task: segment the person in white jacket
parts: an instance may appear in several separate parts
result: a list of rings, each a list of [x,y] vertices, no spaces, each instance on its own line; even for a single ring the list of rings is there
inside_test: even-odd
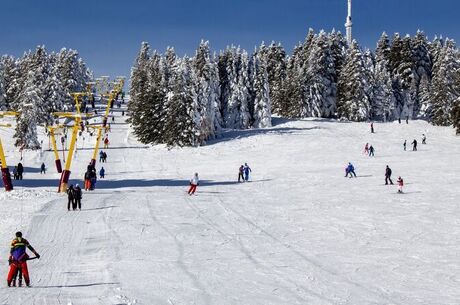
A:
[[[189,195],[193,195],[195,193],[196,189],[199,184],[199,180],[198,173],[195,173],[191,180],[190,181],[190,187],[188,193]]]

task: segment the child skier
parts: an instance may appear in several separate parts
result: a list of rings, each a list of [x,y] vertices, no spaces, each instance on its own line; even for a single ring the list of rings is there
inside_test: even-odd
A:
[[[364,154],[367,155],[369,154],[369,143],[366,143],[365,147],[364,148]]]
[[[403,189],[404,183],[403,179],[399,176],[397,181],[398,185],[398,193],[403,193]]]
[[[191,180],[190,181],[190,187],[188,193],[189,195],[193,195],[194,194],[196,190],[198,185],[199,185],[199,180],[198,173],[195,173]]]
[[[30,258],[26,252],[26,248],[33,252],[38,259],[40,256],[36,250],[32,247],[26,239],[22,238],[22,232],[16,232],[16,236],[11,243],[11,247],[9,260],[10,264],[10,268],[7,279],[7,284],[9,287],[13,285],[13,280],[17,274],[19,270],[20,270],[27,286],[30,286],[30,280],[28,271],[27,260]]]
[[[422,134],[422,144],[426,144],[426,138],[425,134]]]

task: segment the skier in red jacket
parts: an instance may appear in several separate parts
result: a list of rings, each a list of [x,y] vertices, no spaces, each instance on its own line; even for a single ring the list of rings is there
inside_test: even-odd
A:
[[[403,179],[399,176],[397,181],[398,185],[398,193],[403,193],[403,189],[404,183]]]

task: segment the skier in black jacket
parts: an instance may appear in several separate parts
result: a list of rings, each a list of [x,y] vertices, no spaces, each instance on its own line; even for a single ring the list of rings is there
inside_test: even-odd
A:
[[[68,198],[68,211],[70,211],[70,210],[71,205],[73,209],[75,203],[75,201],[74,203],[75,197],[75,191],[73,187],[73,185],[70,185],[66,192],[67,192]]]
[[[80,209],[81,211],[81,203],[82,195],[82,191],[79,185],[77,184],[76,183],[76,187],[74,191],[75,199],[74,209],[75,211],[78,206],[79,211]]]
[[[390,184],[393,185],[393,183],[391,179],[392,170],[390,169],[388,165],[386,166],[385,177],[385,185],[388,185],[388,181],[390,181]]]

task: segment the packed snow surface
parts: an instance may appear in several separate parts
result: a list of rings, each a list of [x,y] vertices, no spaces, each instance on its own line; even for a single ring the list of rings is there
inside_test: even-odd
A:
[[[67,197],[56,193],[59,176],[55,171],[52,151],[25,152],[23,161],[26,171],[23,181],[15,181],[15,190],[10,193],[0,192],[0,243],[1,273],[6,279],[9,243],[19,229],[42,256],[40,260],[29,261],[32,288],[6,288],[6,280],[0,289],[0,304],[70,304],[74,305],[117,304],[316,304],[381,304],[396,305],[429,304],[460,305],[460,174],[460,140],[450,128],[434,127],[422,122],[374,124],[376,133],[371,135],[368,124],[315,120],[294,121],[274,119],[274,127],[268,129],[227,132],[219,139],[201,148],[168,149],[162,146],[146,147],[136,141],[124,119],[118,112],[109,137],[111,144],[107,150],[106,179],[98,181],[96,191],[83,193],[83,211],[67,212]],[[79,149],[72,165],[71,183],[79,183],[91,157],[92,139],[78,142]],[[12,130],[0,129],[10,166],[20,161],[19,151],[13,148]],[[397,194],[397,186],[384,185],[385,165],[392,167],[394,183],[399,175],[405,180],[404,194]],[[246,161],[253,170],[249,183],[237,183],[238,167]],[[188,181],[196,171],[201,180],[196,196],[187,196]],[[344,169],[349,161],[355,165],[357,178],[344,178]],[[364,156],[363,149],[367,142],[375,147],[375,157]],[[48,167],[48,173],[40,176],[39,167],[44,160]],[[420,142],[418,152],[410,151],[413,138]],[[427,134],[427,145],[421,145],[421,133]],[[408,142],[408,151],[402,151],[405,138]]]

